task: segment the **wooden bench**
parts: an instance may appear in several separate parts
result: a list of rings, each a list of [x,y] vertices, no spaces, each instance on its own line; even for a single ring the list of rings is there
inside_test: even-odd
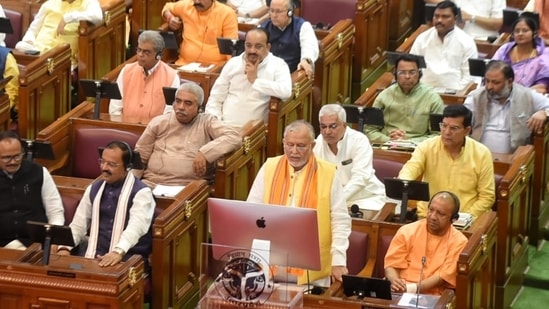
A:
[[[75,169],[75,165],[72,151],[75,146],[75,132],[85,129],[116,131],[118,135],[126,133],[128,138],[139,137],[145,129],[146,124],[124,122],[122,116],[112,116],[102,113],[100,119],[92,119],[93,103],[84,102],[39,133],[36,139],[51,142],[55,158],[54,160],[36,160],[47,168],[54,174],[72,176]],[[246,126],[241,133],[243,140],[242,147],[216,161],[215,183],[213,189],[213,193],[216,197],[232,199],[245,199],[257,172],[265,159],[265,149],[266,145],[264,124],[260,121],[255,121]],[[95,146],[91,146],[91,156],[98,156],[95,150]],[[97,160],[90,157],[86,162],[91,162]],[[99,173],[94,176],[89,178],[96,178]],[[128,143],[133,142],[128,139]]]
[[[70,48],[68,44],[64,45],[58,46],[38,56],[29,56],[14,50],[14,54],[19,65],[20,72],[19,79],[19,108],[18,133],[23,138],[34,139],[39,131],[70,110],[71,75]]]
[[[520,146],[514,154],[494,154],[494,169],[496,180],[496,202],[493,208],[497,213],[498,221],[497,234],[498,238],[496,272],[496,308],[507,307],[518,292],[522,283],[523,275],[528,263],[527,255],[530,216],[532,204],[532,185],[534,177],[534,148],[531,144],[526,146]],[[406,162],[412,153],[374,149],[374,158],[382,158],[386,160],[395,160],[399,162]]]
[[[0,86],[0,132],[4,131],[9,129],[10,119],[10,101],[8,96],[4,91],[4,86]]]
[[[103,23],[98,25],[94,25],[87,21],[80,21],[78,32],[79,36],[78,41],[79,56],[78,63],[78,78],[86,79],[99,78],[111,70],[124,61],[126,46],[125,41],[126,17],[125,4],[124,0],[99,0],[103,13]],[[3,8],[16,11],[22,13],[22,34],[25,34],[34,16],[38,11],[41,5],[45,0],[6,0],[2,2]],[[79,96],[81,102],[85,97],[80,90]]]
[[[207,199],[211,190],[204,180],[192,182],[173,198],[155,197],[156,203],[156,217],[153,222],[152,230],[153,236],[153,245],[151,257],[153,308],[181,307],[188,303],[196,303],[198,299],[198,276],[200,272],[199,257],[201,243],[208,241]],[[74,198],[83,194],[86,186],[93,181],[70,177],[62,177],[54,176],[55,181],[62,196]]]
[[[485,304],[485,308],[494,307],[495,268],[497,229],[497,220],[494,211],[480,216],[469,229],[462,232],[468,237],[469,241],[460,255],[457,265],[458,270],[454,300],[453,293],[449,291],[442,296],[440,301],[435,308],[443,308],[446,303],[455,303],[455,308],[479,308],[478,304]],[[366,219],[352,219],[352,231],[366,234],[368,239],[367,254],[367,264],[365,276],[384,277],[384,265],[383,261],[390,242],[396,232],[402,224]],[[364,308],[366,302],[368,308],[386,308],[392,301],[381,300],[366,298],[361,302],[355,300],[351,297],[344,297],[341,284],[337,281],[322,295],[318,296],[310,295],[305,295],[304,302],[304,308],[333,308],[337,307],[354,308]],[[348,256],[348,260],[353,258]]]

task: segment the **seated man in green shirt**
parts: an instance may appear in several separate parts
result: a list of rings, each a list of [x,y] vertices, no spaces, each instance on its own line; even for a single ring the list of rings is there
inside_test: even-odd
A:
[[[370,125],[365,126],[365,133],[371,142],[382,143],[392,140],[407,140],[418,142],[435,135],[430,133],[429,124],[429,115],[434,113],[441,114],[444,107],[442,99],[436,91],[430,87],[420,82],[421,74],[419,58],[410,54],[402,54],[395,62],[395,71],[396,83],[383,90],[377,97],[372,107],[380,108],[383,111],[385,126],[382,128]]]

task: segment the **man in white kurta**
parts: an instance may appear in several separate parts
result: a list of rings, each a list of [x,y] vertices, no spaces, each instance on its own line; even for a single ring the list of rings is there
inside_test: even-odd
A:
[[[220,75],[216,80],[209,97],[205,112],[213,115],[231,126],[240,128],[250,120],[262,120],[266,123],[268,119],[268,106],[271,96],[285,100],[290,97],[292,90],[292,83],[289,69],[284,60],[273,55],[269,52],[270,48],[265,30],[260,28],[254,28],[247,33],[245,41],[246,51],[239,56],[231,58],[224,67]]]
[[[499,37],[499,29],[501,28],[503,21],[503,11],[506,7],[506,0],[486,0],[482,1],[476,0],[454,0],[458,7],[460,7],[463,22],[464,22],[463,30],[475,39],[479,39],[486,40],[488,36]]]
[[[433,22],[434,26],[418,36],[411,48],[410,53],[424,56],[427,67],[423,72],[422,82],[442,92],[447,89],[460,90],[466,87],[472,80],[469,70],[468,58],[478,58],[476,45],[472,37],[456,26],[457,16],[457,7],[452,1],[443,1],[437,5],[434,13]]]
[[[345,110],[338,104],[327,104],[322,107],[319,113],[320,130],[321,134],[317,137],[315,146],[313,150],[316,156],[329,162],[336,164],[340,179],[342,183],[344,195],[348,208],[355,203],[360,209],[379,210],[384,206],[386,199],[385,190],[384,186],[376,176],[373,167],[373,152],[368,139],[364,134],[351,128],[347,127]]]

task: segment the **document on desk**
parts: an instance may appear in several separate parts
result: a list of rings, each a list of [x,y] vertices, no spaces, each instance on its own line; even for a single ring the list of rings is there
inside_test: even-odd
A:
[[[435,295],[422,294],[408,293],[403,293],[397,305],[402,306],[413,308],[423,308],[425,309],[434,308],[440,297],[441,296]]]
[[[179,192],[183,190],[185,186],[175,186],[161,185],[157,185],[153,190],[152,192],[154,196],[159,197],[175,197]]]
[[[190,72],[206,72],[215,66],[212,64],[208,65],[200,63],[194,62],[193,62],[179,67],[178,66],[178,70],[180,70]]]

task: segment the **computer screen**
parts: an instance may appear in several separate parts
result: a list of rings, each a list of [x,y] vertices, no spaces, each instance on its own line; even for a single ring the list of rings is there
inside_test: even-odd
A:
[[[251,249],[253,239],[270,240],[270,264],[314,270],[321,270],[320,259],[317,214],[315,209],[265,204],[214,198],[208,198],[208,208],[210,223],[211,237],[213,245],[221,245],[247,249]],[[213,246],[213,252],[214,258],[218,258],[225,254],[226,248]]]

